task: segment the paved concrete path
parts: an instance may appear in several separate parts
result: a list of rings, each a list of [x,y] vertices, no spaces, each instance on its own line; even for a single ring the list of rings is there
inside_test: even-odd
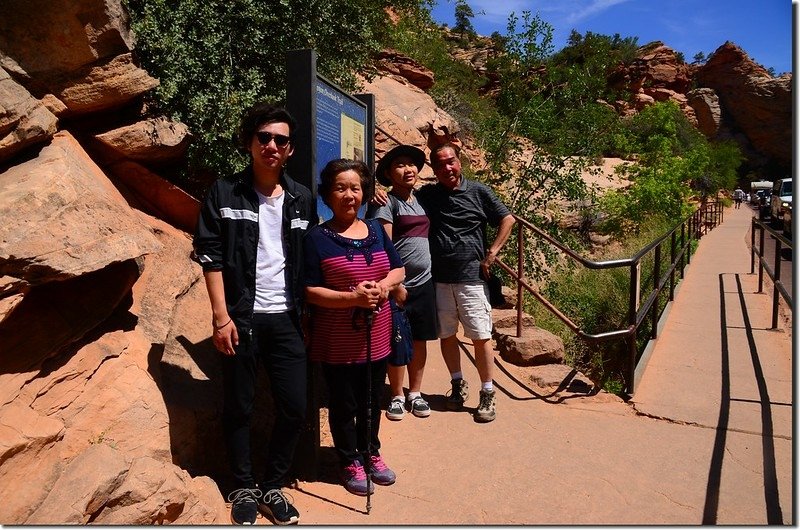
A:
[[[532,383],[525,370],[498,362],[495,380],[499,392],[497,420],[488,424],[474,423],[471,413],[477,405],[478,377],[474,364],[465,359],[462,367],[472,390],[465,412],[446,412],[443,395],[449,387],[449,377],[436,344],[431,343],[423,388],[434,410],[429,418],[421,419],[408,415],[401,422],[381,421],[382,454],[398,476],[395,486],[375,488],[370,516],[365,514],[365,499],[350,495],[336,481],[332,448],[323,448],[323,473],[318,482],[301,482],[289,490],[301,512],[301,524],[347,525],[512,524],[548,525],[607,524],[794,524],[793,457],[793,397],[791,336],[786,330],[770,331],[770,296],[757,293],[757,276],[749,274],[749,256],[746,244],[751,211],[727,209],[724,223],[702,238],[635,395],[628,404],[611,395],[549,395]]]

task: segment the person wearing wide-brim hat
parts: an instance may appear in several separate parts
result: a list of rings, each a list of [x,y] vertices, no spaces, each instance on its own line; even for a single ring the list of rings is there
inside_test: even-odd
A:
[[[425,163],[426,157],[425,153],[420,149],[411,145],[398,145],[386,153],[379,162],[376,168],[375,175],[379,183],[388,187],[393,185],[390,178],[386,175],[386,171],[393,160],[399,157],[404,156],[409,158],[417,168],[417,174],[421,171]]]
[[[414,195],[419,173],[425,163],[425,153],[420,149],[410,145],[398,145],[385,154],[377,166],[375,174],[378,182],[385,186],[392,186],[385,205],[371,204],[367,217],[378,218],[393,242],[404,264],[406,275],[403,286],[393,292],[398,304],[404,307],[411,325],[414,348],[411,360],[398,361],[395,365],[390,358],[387,370],[392,396],[385,415],[391,420],[403,419],[407,408],[414,416],[423,418],[430,415],[430,406],[422,396],[420,391],[427,354],[427,341],[437,339],[436,323],[435,290],[431,273],[431,259],[428,238],[430,222],[426,213]],[[406,369],[409,375],[409,397],[404,396],[403,385]]]

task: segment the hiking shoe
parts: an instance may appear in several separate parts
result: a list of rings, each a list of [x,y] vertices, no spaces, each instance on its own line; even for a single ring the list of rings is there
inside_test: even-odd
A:
[[[297,524],[299,520],[299,513],[289,501],[284,493],[279,489],[271,489],[265,493],[258,503],[258,507],[262,514],[271,519],[276,525],[282,525]]]
[[[391,400],[385,414],[388,419],[397,421],[402,420],[406,412],[404,407],[404,403],[402,399],[395,398]]]
[[[387,486],[393,484],[396,480],[396,475],[385,463],[380,455],[370,455],[371,463],[371,474],[373,482],[382,486]]]
[[[342,482],[346,490],[354,495],[367,496],[367,478],[363,465],[357,460],[342,468],[340,476]],[[374,488],[371,483],[369,492],[373,494]]]
[[[489,422],[494,420],[496,416],[495,391],[488,391],[481,390],[480,392],[479,405],[477,410],[474,415],[475,420],[479,422]]]
[[[452,388],[448,397],[447,398],[447,408],[450,410],[460,410],[468,397],[468,384],[463,378],[461,379],[455,379],[451,380]]]
[[[430,416],[431,411],[430,407],[427,401],[420,396],[418,396],[411,400],[409,404],[409,408],[413,415],[422,418]]]
[[[228,495],[228,502],[232,502],[231,513],[231,519],[232,523],[240,525],[255,525],[258,509],[258,501],[262,494],[261,490],[254,488],[241,488],[233,491]]]

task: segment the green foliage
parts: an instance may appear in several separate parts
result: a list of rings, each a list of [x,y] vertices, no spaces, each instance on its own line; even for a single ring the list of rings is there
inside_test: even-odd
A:
[[[189,180],[209,171],[215,176],[229,173],[244,166],[246,160],[235,152],[231,138],[243,110],[258,101],[279,102],[285,98],[285,54],[290,49],[313,48],[319,51],[318,69],[321,73],[347,89],[356,88],[356,73],[367,71],[370,55],[380,48],[388,23],[383,0],[281,0],[267,4],[259,0],[127,0],[137,41],[137,51],[145,68],[161,82],[151,106],[154,110],[186,123],[195,137],[190,153]],[[404,0],[393,4],[418,9],[420,1]]]
[[[609,192],[602,199],[600,207],[608,217],[604,225],[606,231],[620,233],[631,230],[638,230],[637,226],[642,219],[654,217],[670,222],[675,222],[687,214],[690,208],[687,199],[698,193],[703,197],[714,194],[717,190],[732,187],[736,180],[736,172],[742,160],[738,147],[730,141],[712,145],[689,123],[675,102],[661,102],[647,107],[627,122],[627,128],[616,134],[616,148],[628,155],[638,154],[638,163],[622,167],[620,171],[632,181],[632,185],[626,189]]]

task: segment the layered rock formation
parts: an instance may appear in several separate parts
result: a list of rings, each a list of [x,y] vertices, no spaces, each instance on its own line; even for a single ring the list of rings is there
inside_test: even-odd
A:
[[[228,521],[223,497],[216,483],[203,473],[192,473],[172,462],[184,438],[199,439],[188,417],[180,415],[182,398],[164,388],[165,383],[205,377],[196,367],[213,348],[201,336],[172,328],[179,303],[186,298],[192,318],[207,324],[211,314],[206,300],[186,295],[201,286],[199,269],[189,261],[190,239],[183,230],[191,230],[197,216],[197,201],[158,176],[152,168],[183,157],[188,139],[185,126],[163,120],[135,120],[142,96],[158,83],[134,63],[127,16],[120,1],[84,0],[67,3],[14,0],[0,4],[0,179],[0,211],[4,220],[0,230],[0,441],[0,522],[7,524],[210,524]],[[206,438],[206,450],[221,452],[221,441]],[[84,120],[111,125],[104,130],[82,126]],[[220,397],[212,388],[206,388],[210,400]],[[206,416],[218,417],[213,405]]]

